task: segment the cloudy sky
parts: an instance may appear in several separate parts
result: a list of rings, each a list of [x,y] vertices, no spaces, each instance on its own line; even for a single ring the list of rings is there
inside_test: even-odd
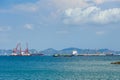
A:
[[[89,49],[93,49],[106,48],[114,50],[120,50],[120,0],[0,0],[0,49],[11,49],[15,47],[17,43],[21,42],[24,47],[27,41],[28,42],[30,48],[40,49],[41,50],[49,48],[61,49],[69,47],[76,47],[84,49],[86,48]]]

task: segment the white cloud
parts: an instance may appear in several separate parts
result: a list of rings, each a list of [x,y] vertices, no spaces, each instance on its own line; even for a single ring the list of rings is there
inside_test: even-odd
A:
[[[69,32],[70,31],[63,30],[62,31],[58,31],[55,33],[60,34],[68,34]]]
[[[61,9],[73,8],[80,7],[85,7],[90,5],[84,0],[52,0],[52,3],[57,7]]]
[[[14,11],[22,11],[35,12],[40,10],[43,9],[53,8],[59,10],[57,9],[62,10],[64,10],[70,8],[83,8],[95,5],[96,4],[101,4],[107,2],[120,2],[120,0],[37,0],[36,2],[32,3],[30,2],[21,4],[17,4],[13,6],[11,10]],[[2,12],[7,10],[1,10],[0,9],[0,13],[2,11]]]
[[[10,12],[10,10],[0,9],[0,13],[5,13]]]
[[[89,23],[95,23],[104,24],[118,22],[120,21],[120,8],[115,8],[103,10],[102,9],[95,6],[91,7],[85,8],[70,8],[66,10],[65,11],[65,16],[66,16],[64,20],[64,23],[67,24],[74,24]]]
[[[33,30],[33,25],[31,24],[25,24],[24,27],[25,28],[29,30]]]
[[[17,12],[18,11],[30,12],[34,12],[43,10],[44,12],[45,9],[52,8],[59,10],[64,10],[68,8],[84,7],[87,7],[92,4],[86,2],[88,1],[85,0],[39,0],[34,3],[30,3],[30,2],[24,4],[20,4],[14,5],[11,9],[11,11]]]
[[[0,27],[0,32],[3,32],[11,30],[11,27]]]
[[[93,1],[97,4],[101,4],[105,2],[106,1],[108,0],[95,0]]]
[[[97,31],[96,34],[99,35],[104,35],[106,33],[103,31]]]
[[[93,0],[93,2],[97,4],[101,4],[107,2],[120,2],[120,0]]]
[[[98,12],[100,13],[95,14],[95,16],[93,18],[95,22],[100,23],[104,23],[102,24],[106,23],[119,22],[120,20],[120,8],[115,8],[106,10],[102,11]]]
[[[32,12],[36,12],[38,10],[38,6],[35,4],[30,3],[26,4],[22,4],[16,5],[13,7],[13,10],[18,11],[23,11]]]
[[[119,12],[118,10],[118,12],[114,10],[116,8],[111,9],[112,11],[107,10],[102,10],[99,8],[92,5],[101,4],[105,2],[118,1],[120,0],[37,0],[36,2],[32,3],[28,2],[28,3],[14,5],[9,11],[8,9],[9,13],[10,11],[14,13],[21,14],[25,16],[28,15],[31,17],[33,17],[35,21],[41,21],[41,22],[49,24],[50,23],[60,22],[61,24],[61,20],[64,21],[65,24],[77,24],[89,22],[102,23],[116,22],[119,21],[119,16],[118,18]],[[113,20],[113,18],[111,21],[111,15],[116,17],[117,17],[117,18]],[[7,10],[0,10],[0,12],[5,12],[7,13]],[[113,13],[113,11],[116,12],[116,13],[112,14],[111,13],[111,12]],[[63,15],[65,11],[65,18]],[[105,15],[103,16],[101,18],[101,15]],[[89,6],[94,6],[92,7]],[[117,9],[119,9],[118,7]],[[63,19],[65,20],[62,20]]]
[[[79,8],[77,7],[82,8],[89,7],[90,6],[102,4],[108,2],[120,2],[120,0],[51,0],[51,4],[52,4],[56,7],[60,9],[74,8]]]

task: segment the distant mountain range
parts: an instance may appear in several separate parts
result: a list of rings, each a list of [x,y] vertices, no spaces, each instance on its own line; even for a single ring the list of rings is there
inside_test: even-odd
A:
[[[72,48],[67,48],[60,50],[56,50],[52,48],[48,48],[50,49],[47,49],[39,52],[45,55],[49,55],[58,54],[72,54],[72,53],[75,49],[78,53],[79,54],[84,54],[88,53],[89,54],[99,53],[103,53],[110,54],[108,53],[116,54],[120,54],[120,51],[115,51],[107,49],[97,49],[99,50],[93,49],[86,49]]]
[[[47,48],[49,49],[46,49],[42,51],[38,51],[35,49],[30,49],[29,52],[33,54],[39,53],[40,54],[48,55],[59,54],[72,54],[73,50],[75,50],[79,53],[77,54],[84,54],[88,53],[89,54],[100,53],[104,53],[108,54],[109,53],[116,54],[120,54],[120,51],[116,51],[107,49],[96,49],[98,50],[94,49],[86,49],[72,48],[67,48],[60,50],[56,50],[52,48]],[[9,49],[9,50],[0,49],[0,55],[10,55],[12,52],[13,51]]]

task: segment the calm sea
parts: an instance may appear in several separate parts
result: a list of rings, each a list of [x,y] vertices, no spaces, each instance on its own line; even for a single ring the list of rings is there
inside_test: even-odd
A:
[[[120,80],[120,65],[110,64],[111,62],[118,61],[120,60],[120,56],[89,56],[71,57],[61,57],[43,56],[22,56],[10,56],[2,57],[1,55],[0,60],[0,80]]]

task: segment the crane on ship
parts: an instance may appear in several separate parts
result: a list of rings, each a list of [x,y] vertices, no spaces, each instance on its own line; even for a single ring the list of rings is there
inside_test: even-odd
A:
[[[16,56],[19,51],[18,48],[20,45],[20,43],[19,43],[15,46],[17,47],[13,49],[13,51],[12,55]]]
[[[29,55],[28,43],[26,43],[26,49],[23,51],[21,51],[21,55],[25,56],[29,56],[30,54]]]
[[[28,43],[26,43],[26,49],[24,50],[22,50],[21,45],[21,43],[19,43],[15,46],[17,47],[13,49],[13,53],[10,55],[15,56],[29,56],[30,54],[29,55]],[[18,48],[19,48],[19,49],[18,50]]]

